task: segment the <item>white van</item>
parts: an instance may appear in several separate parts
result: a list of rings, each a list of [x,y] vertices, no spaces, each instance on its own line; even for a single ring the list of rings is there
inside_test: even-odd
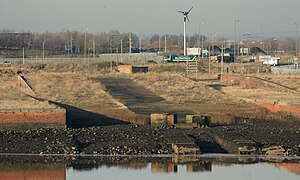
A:
[[[270,58],[264,60],[262,64],[268,65],[272,65],[275,66],[279,65],[280,57],[271,57],[273,58],[268,59]]]

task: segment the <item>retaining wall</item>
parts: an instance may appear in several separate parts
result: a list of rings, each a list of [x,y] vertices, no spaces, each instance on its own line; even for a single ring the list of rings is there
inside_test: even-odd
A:
[[[40,109],[20,110],[0,110],[0,125],[15,125],[17,124],[21,126],[27,124],[25,125],[32,124],[44,124],[45,126],[50,125],[59,128],[64,128],[66,125],[66,113],[65,109],[59,108],[55,108],[57,109]]]

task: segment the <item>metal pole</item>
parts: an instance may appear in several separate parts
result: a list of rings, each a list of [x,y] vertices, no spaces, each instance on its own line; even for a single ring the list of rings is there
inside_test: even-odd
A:
[[[295,51],[296,55],[295,53],[297,59],[298,57],[298,25],[299,24],[295,23],[296,27],[296,53]]]
[[[72,33],[71,35],[71,53],[73,53],[73,49],[72,40],[73,40],[72,37]]]
[[[121,38],[121,64],[123,61],[123,40]]]
[[[23,64],[25,64],[25,48],[23,46]]]
[[[209,56],[208,60],[209,62],[209,75],[211,72],[211,50],[209,46],[209,50],[208,53],[209,51]]]
[[[165,47],[164,51],[166,54],[167,50],[167,37],[165,35]]]
[[[43,42],[43,59],[44,61],[45,54],[44,50],[45,46],[44,40]]]
[[[133,34],[129,33],[129,53],[132,53],[132,35]]]
[[[214,33],[212,36],[212,42],[211,55],[214,55]]]
[[[141,48],[142,44],[141,36],[140,35],[139,42],[139,51],[141,54],[142,48],[142,46]]]
[[[187,49],[186,44],[186,20],[184,20],[184,55],[185,57],[187,55],[186,50],[187,50],[186,47]]]
[[[69,56],[70,50],[70,41],[68,41],[67,46],[68,58],[71,56]]]
[[[203,34],[201,37],[201,57],[203,60],[203,51],[204,45]]]
[[[200,33],[201,27],[201,25],[204,25],[204,22],[203,22],[199,25],[199,35],[201,36],[201,57],[203,60],[203,35],[200,34],[201,32]]]
[[[222,52],[221,61],[221,74],[223,74],[223,67],[224,63],[223,65],[224,61],[223,63],[224,59],[224,50],[225,46],[222,47],[222,51],[221,54]]]
[[[84,45],[84,57],[86,60],[86,49],[87,41],[86,43],[87,39],[86,35],[87,37],[86,32],[85,30],[85,34]]]
[[[161,44],[161,38],[159,34],[158,47],[159,45],[159,52],[160,54]]]
[[[201,52],[200,47],[200,40],[201,26],[201,22],[199,25],[199,33],[197,39],[198,53],[198,58],[200,59]]]
[[[234,37],[235,35],[234,40],[234,62],[236,59],[236,46],[237,32],[237,24],[239,21],[240,20],[235,20],[234,23],[234,33],[235,33]]]
[[[96,43],[94,38],[93,40],[93,59],[95,59],[96,55]]]

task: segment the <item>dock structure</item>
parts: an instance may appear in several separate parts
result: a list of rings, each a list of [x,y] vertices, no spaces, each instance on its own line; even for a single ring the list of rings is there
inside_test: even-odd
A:
[[[256,143],[251,140],[243,138],[236,139],[232,139],[228,137],[222,136],[215,136],[215,138],[216,142],[222,146],[225,150],[232,154],[245,155],[256,155],[258,150]]]

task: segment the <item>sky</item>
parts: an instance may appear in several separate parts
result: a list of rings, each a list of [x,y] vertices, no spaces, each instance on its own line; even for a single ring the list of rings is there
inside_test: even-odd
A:
[[[190,35],[197,33],[208,35],[215,34],[233,35],[235,31],[235,22],[237,19],[236,28],[238,34],[257,33],[272,33],[285,32],[291,34],[297,30],[295,23],[300,24],[300,0],[0,0],[0,29],[5,28],[17,31],[46,32],[47,31],[54,32],[70,30],[87,31],[91,33],[104,32],[108,32],[112,30],[117,30],[121,32],[131,32],[139,34],[179,34],[183,33],[183,16],[177,11],[186,11],[193,7],[189,15],[190,23],[187,24],[187,34]]]

